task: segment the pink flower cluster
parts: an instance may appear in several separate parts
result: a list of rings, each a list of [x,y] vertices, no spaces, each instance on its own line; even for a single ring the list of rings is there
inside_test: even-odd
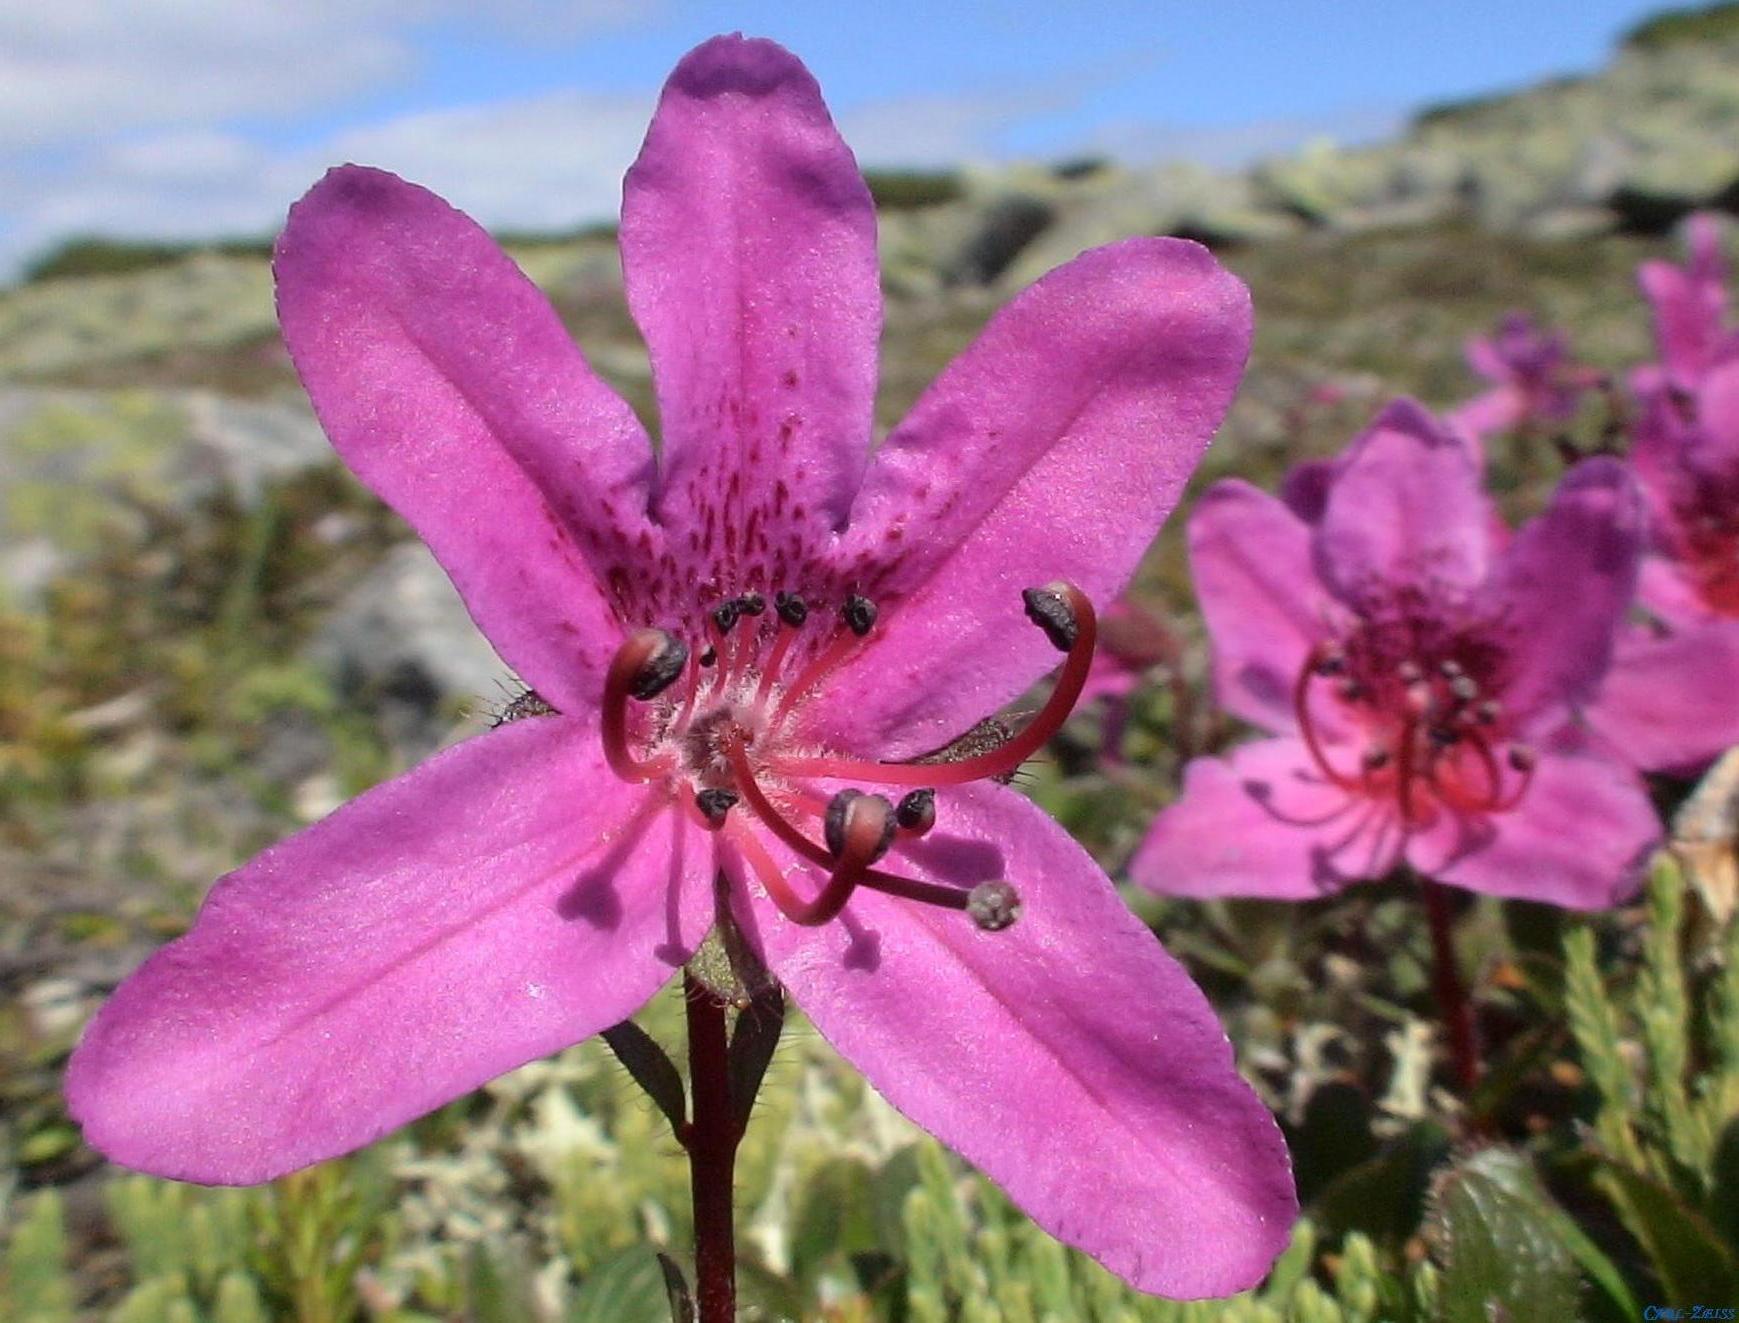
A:
[[[1134,879],[1166,894],[1309,898],[1388,873],[1401,861],[1431,879],[1489,893],[1592,909],[1626,899],[1661,834],[1640,771],[1695,771],[1739,738],[1739,334],[1724,326],[1725,272],[1713,221],[1694,219],[1689,266],[1647,263],[1640,280],[1654,307],[1660,360],[1631,374],[1637,419],[1628,463],[1601,456],[1574,465],[1544,513],[1512,536],[1483,494],[1481,439],[1495,432],[1566,422],[1597,375],[1570,362],[1565,338],[1512,315],[1493,339],[1472,342],[1469,359],[1495,388],[1440,420],[1409,400],[1390,405],[1338,459],[1299,465],[1277,499],[1235,480],[1212,487],[1190,518],[1191,565],[1213,648],[1215,690],[1222,707],[1273,736],[1189,765],[1182,798],[1158,817],[1130,866]]]

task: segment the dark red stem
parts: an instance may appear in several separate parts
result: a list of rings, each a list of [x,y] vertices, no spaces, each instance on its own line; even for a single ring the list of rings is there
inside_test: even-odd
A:
[[[733,1323],[736,1317],[733,1206],[734,1164],[742,1129],[732,1104],[725,1005],[687,971],[684,977],[690,1067],[691,1119],[684,1140],[690,1162],[695,1244],[695,1263],[699,1323]]]
[[[1441,1019],[1448,1037],[1456,1080],[1465,1100],[1470,1097],[1479,1080],[1480,1068],[1473,1009],[1459,973],[1453,939],[1449,896],[1442,886],[1428,878],[1420,878],[1420,886],[1428,918],[1433,950],[1432,984]]]

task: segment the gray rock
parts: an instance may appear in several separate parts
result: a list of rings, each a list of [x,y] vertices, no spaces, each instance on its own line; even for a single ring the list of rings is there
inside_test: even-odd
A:
[[[96,550],[105,530],[120,522],[140,523],[143,508],[184,513],[224,493],[251,507],[267,483],[335,460],[306,403],[287,401],[238,401],[199,391],[140,390],[92,391],[0,386],[0,473],[7,475],[0,507],[0,592],[22,607],[33,604],[50,578]]]
[[[510,673],[472,623],[456,590],[429,551],[419,541],[397,545],[339,601],[309,646],[309,655],[347,694],[383,708],[396,734],[412,744],[425,735],[439,736],[459,708],[474,702],[491,702]]]

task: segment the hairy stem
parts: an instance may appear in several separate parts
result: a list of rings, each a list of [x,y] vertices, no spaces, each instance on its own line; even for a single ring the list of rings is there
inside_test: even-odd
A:
[[[734,1164],[742,1131],[732,1099],[725,1004],[687,971],[684,980],[687,1021],[692,1115],[684,1140],[690,1161],[699,1323],[735,1323],[735,1265],[733,1211]]]
[[[1453,939],[1449,897],[1440,884],[1428,878],[1419,878],[1420,887],[1428,918],[1433,950],[1432,985],[1440,1016],[1448,1038],[1455,1077],[1464,1099],[1468,1098],[1479,1081],[1480,1065],[1472,1006],[1458,970]]]

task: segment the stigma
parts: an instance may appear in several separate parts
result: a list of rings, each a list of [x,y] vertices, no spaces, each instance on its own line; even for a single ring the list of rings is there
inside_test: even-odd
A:
[[[818,746],[803,716],[834,673],[868,647],[886,623],[877,602],[853,593],[825,612],[794,592],[744,594],[715,603],[702,617],[702,636],[686,639],[660,628],[637,629],[622,643],[607,672],[602,708],[602,743],[608,766],[624,781],[661,784],[702,829],[716,833],[784,915],[794,923],[819,926],[839,916],[858,887],[959,912],[986,933],[1014,924],[1021,909],[1018,888],[1009,878],[987,877],[959,887],[928,882],[877,865],[923,838],[945,814],[947,789],[986,779],[1006,780],[1060,729],[1085,687],[1096,642],[1096,614],[1084,591],[1059,581],[1022,593],[1026,614],[1064,658],[1051,696],[1023,727],[993,742],[962,743],[920,761],[878,761]],[[767,834],[823,873],[826,879],[812,897],[799,894],[763,842]],[[849,788],[828,795],[812,782],[848,783]]]

